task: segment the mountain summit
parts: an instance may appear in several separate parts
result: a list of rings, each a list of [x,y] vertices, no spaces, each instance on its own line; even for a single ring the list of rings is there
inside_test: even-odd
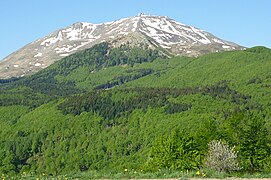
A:
[[[96,44],[107,41],[114,47],[124,44],[128,44],[132,46],[137,46],[148,45],[146,46],[153,49],[157,48],[174,55],[195,56],[207,53],[242,49],[242,47],[238,45],[221,39],[209,33],[194,27],[185,25],[174,20],[166,16],[155,16],[140,14],[138,16],[121,19],[116,21],[98,24],[94,24],[83,22],[79,22],[65,28],[56,31],[27,45],[3,59],[0,63],[0,78],[18,77],[34,73],[48,66],[57,60],[81,50],[89,48]]]

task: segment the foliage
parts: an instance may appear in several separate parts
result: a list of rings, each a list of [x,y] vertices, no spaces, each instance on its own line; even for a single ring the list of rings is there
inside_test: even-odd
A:
[[[152,172],[160,177],[171,171],[201,168],[203,158],[208,152],[208,143],[219,138],[228,143],[230,147],[234,146],[238,152],[238,159],[243,173],[265,170],[270,173],[270,160],[271,108],[270,104],[271,82],[271,54],[268,48],[256,47],[248,50],[209,54],[196,58],[176,57],[169,59],[156,59],[161,56],[157,51],[137,47],[133,48],[125,46],[111,49],[106,42],[65,58],[32,76],[18,79],[0,80],[0,173],[9,174],[45,174],[49,176],[69,173],[74,174],[97,172],[124,173],[125,168],[132,172],[160,167],[161,171]]]
[[[185,92],[185,90],[179,89],[169,89],[159,88],[155,89],[151,88],[139,88],[137,89],[133,89],[117,90],[117,92],[121,93],[126,96],[129,94],[136,94],[134,97],[125,99],[126,100],[120,99],[116,101],[111,98],[115,92],[114,90],[106,93],[102,91],[95,91],[81,95],[71,97],[59,105],[58,108],[65,114],[69,113],[74,115],[78,115],[85,111],[88,112],[94,112],[106,119],[113,119],[121,116],[131,112],[136,109],[141,109],[145,111],[150,107],[156,108],[161,107],[166,107],[166,113],[171,114],[177,112],[181,112],[189,110],[192,106],[190,104],[172,103],[168,101],[168,97],[174,97],[184,95],[189,93],[193,93],[193,90]]]
[[[253,172],[258,171],[262,171],[264,166],[269,158],[271,154],[270,149],[270,140],[268,132],[269,132],[266,127],[266,123],[264,119],[260,113],[256,115],[256,112],[252,112],[248,113],[235,111],[231,116],[227,118],[227,120],[220,124],[220,129],[223,129],[219,133],[221,134],[220,137],[226,140],[230,145],[235,146],[238,153],[238,157],[240,164],[241,169],[239,170]]]
[[[252,117],[254,118],[249,119],[245,122],[245,126],[240,130],[242,134],[240,137],[240,153],[242,160],[244,169],[252,172],[257,171],[261,171],[266,163],[265,160],[269,158],[271,154],[271,151],[270,140],[268,137],[268,132],[266,128],[265,127],[265,123],[262,118],[256,117]]]
[[[183,171],[197,169],[201,163],[200,158],[200,154],[197,143],[193,138],[175,131],[174,131],[171,136],[167,139],[166,137],[158,139],[154,146],[152,147],[150,155],[150,159],[147,165],[149,169],[154,170],[162,169],[164,168],[176,170],[177,169]]]

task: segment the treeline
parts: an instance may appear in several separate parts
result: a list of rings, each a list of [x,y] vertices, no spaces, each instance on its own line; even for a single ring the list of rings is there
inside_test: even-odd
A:
[[[148,68],[149,69],[139,69],[134,72],[135,71],[129,71],[134,74],[129,74],[129,72],[127,72],[128,74],[116,77],[117,78],[114,78],[108,82],[107,83],[96,86],[94,89],[107,89],[111,88],[115,86],[119,86],[128,82],[131,81],[135,80],[148,75],[152,74],[154,71],[152,69]]]
[[[62,60],[56,64],[59,74],[63,75],[67,75],[80,66],[85,66],[89,68],[89,72],[96,71],[104,68],[121,65],[128,65],[132,66],[136,63],[151,62],[159,57],[163,57],[157,50],[153,50],[146,47],[131,47],[127,45],[122,45],[116,48],[111,48],[108,42],[105,42],[95,45],[91,48],[77,53],[67,57]]]
[[[12,77],[14,78],[4,79],[0,79],[0,84],[10,83],[16,81],[20,79],[21,78]]]
[[[214,85],[205,87],[189,88],[177,89],[179,88],[146,88],[124,89],[117,89],[116,91],[126,97],[130,97],[131,98],[119,99],[115,100],[112,98],[115,91],[95,91],[81,95],[73,96],[67,99],[57,107],[65,114],[69,114],[78,115],[84,112],[94,112],[106,119],[112,119],[120,117],[124,114],[129,113],[136,109],[141,109],[145,111],[149,107],[155,108],[160,107],[164,107],[165,113],[179,113],[188,110],[192,107],[191,104],[170,102],[169,99],[187,95],[192,94],[196,94],[209,95],[214,98],[225,99],[233,103],[243,106],[243,109],[251,109],[251,110],[259,108],[259,106],[257,106],[251,101],[250,97],[242,94],[236,91],[231,89],[225,80]],[[101,87],[110,87],[109,85]]]
[[[58,105],[58,109],[62,111],[65,115],[68,114],[79,115],[84,112],[89,112],[97,114],[105,119],[109,120],[109,119],[113,120],[122,117],[127,118],[132,111],[139,109],[145,111],[149,108],[158,108],[163,107],[165,108],[165,112],[170,114],[189,110],[192,107],[191,104],[181,103],[174,103],[169,101],[169,98],[174,96],[181,96],[186,91],[175,89],[175,90],[159,88],[160,89],[150,88],[138,88],[136,89],[124,89],[114,90],[110,92],[104,91],[95,91],[81,95],[75,96],[68,98],[62,103]],[[114,99],[116,91],[118,96],[125,97],[124,99],[118,98]]]
[[[120,65],[128,65],[132,66],[136,63],[150,62],[161,56],[158,51],[142,47],[131,47],[124,45],[117,48],[111,48],[108,42],[103,42],[105,43],[98,44],[90,48],[74,54],[59,61],[47,68],[29,77],[17,78],[13,78],[4,80],[0,80],[0,98],[0,105],[4,106],[9,105],[24,105],[32,107],[36,107],[53,99],[57,99],[61,97],[66,97],[72,94],[78,94],[84,92],[76,87],[76,82],[72,80],[59,81],[58,78],[67,76],[79,67],[88,67],[89,73],[108,67]],[[104,84],[99,84],[92,88],[101,89],[107,89],[145,76],[154,73],[152,69],[149,68],[145,69],[139,69],[113,79]]]

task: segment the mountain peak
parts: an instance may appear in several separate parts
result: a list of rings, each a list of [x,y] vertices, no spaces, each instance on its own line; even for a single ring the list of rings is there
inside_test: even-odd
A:
[[[36,72],[48,66],[57,60],[81,50],[92,47],[94,45],[106,41],[111,42],[112,46],[116,46],[128,43],[129,44],[135,46],[140,46],[145,43],[150,48],[156,49],[154,48],[162,49],[174,55],[195,56],[211,52],[216,52],[242,49],[242,47],[236,44],[225,41],[209,33],[194,27],[180,23],[166,16],[148,15],[140,13],[136,16],[120,19],[115,21],[97,24],[94,24],[86,22],[77,22],[65,28],[55,31],[52,33],[27,45],[21,49],[13,53],[0,62],[0,78],[7,78],[17,76],[22,76]]]

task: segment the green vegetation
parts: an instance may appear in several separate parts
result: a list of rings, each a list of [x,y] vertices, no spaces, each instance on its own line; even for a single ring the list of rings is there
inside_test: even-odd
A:
[[[147,170],[157,171],[160,169],[170,169],[183,171],[190,170],[198,170],[201,163],[200,158],[200,152],[197,141],[185,134],[174,131],[172,135],[171,135],[169,139],[165,138],[158,139],[156,143],[152,147],[150,155],[150,159],[147,165]]]
[[[211,177],[240,176],[250,173],[252,177],[255,173],[270,174],[271,170],[271,104],[270,100],[271,90],[271,50],[263,47],[256,47],[242,51],[238,51],[210,54],[196,58],[178,57],[166,59],[160,55],[158,51],[135,47],[122,46],[118,48],[110,48],[108,43],[103,43],[65,58],[32,76],[19,79],[0,80],[0,173],[4,176],[22,178],[26,177],[35,179],[36,175],[42,178],[54,176],[85,179],[94,178],[128,178],[139,177],[143,178],[166,177]]]

